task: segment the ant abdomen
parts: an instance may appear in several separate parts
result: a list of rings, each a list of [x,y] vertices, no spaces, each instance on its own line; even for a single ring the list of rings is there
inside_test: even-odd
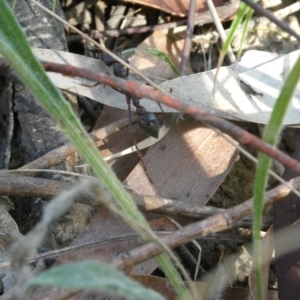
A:
[[[159,134],[159,123],[155,115],[156,114],[150,113],[146,111],[146,112],[138,117],[138,122],[140,127],[149,135],[155,138],[158,138]]]

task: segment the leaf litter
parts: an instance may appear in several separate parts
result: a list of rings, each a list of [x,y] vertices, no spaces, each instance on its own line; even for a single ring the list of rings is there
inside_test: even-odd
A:
[[[167,141],[162,140],[160,143],[162,143],[155,146],[158,150],[160,146],[162,151],[165,146],[166,146],[168,150],[167,153],[170,150],[172,150],[178,146],[176,145],[180,145],[186,142],[188,146],[184,149],[178,150],[178,154],[183,156],[187,151],[186,150],[191,153],[191,157],[196,156],[200,157],[204,153],[205,157],[205,161],[207,157],[207,159],[214,158],[213,154],[217,155],[218,151],[224,150],[224,148],[221,144],[217,146],[210,145],[210,142],[213,142],[218,143],[212,138],[205,137],[202,139],[204,140],[199,142],[199,136],[198,138],[196,133],[193,138],[193,134],[189,134],[189,138],[186,138],[184,134],[181,141],[177,141],[174,137],[168,138],[171,140],[169,141],[165,140]],[[239,104],[242,108],[242,104],[239,102],[235,102],[229,106],[228,111],[226,111],[220,110],[220,105],[223,109],[222,105],[218,102],[216,102],[213,107],[207,105],[207,108],[220,114],[227,114],[227,117],[230,118],[235,119],[233,118],[242,119],[242,113],[238,113],[236,118],[236,116],[235,112],[237,111],[232,112],[234,109],[238,111],[237,106],[239,109]],[[125,100],[124,102],[123,96],[118,96],[116,92],[112,91],[106,92],[110,89],[107,87],[102,87],[105,91],[105,94],[101,94],[101,98],[104,99],[108,99],[108,103],[109,102],[113,99],[111,98],[115,98],[117,99],[116,103],[118,104],[112,104],[117,106],[122,105],[123,107]],[[74,91],[74,90],[78,89],[77,92],[78,90],[81,94],[81,90],[84,90],[85,84],[89,85],[94,83],[88,82],[82,83],[81,78],[77,84],[77,79],[70,79],[71,81],[71,86],[69,81],[68,85],[72,87],[69,89]],[[229,79],[224,76],[224,78],[220,80],[220,84],[226,83],[233,79],[235,85],[240,80],[236,76],[230,75],[227,74],[232,74],[231,71],[227,71],[230,68],[226,68],[226,73],[229,78]],[[173,83],[169,86],[166,87],[169,92],[172,88],[172,92],[176,92],[176,90],[173,86],[178,87],[178,84],[182,85],[180,86],[185,86],[185,82],[189,83],[190,79],[184,78],[182,82],[180,81],[173,81]],[[253,88],[253,82],[251,82],[251,76],[247,76],[256,73],[248,73],[252,71],[248,71],[244,76],[245,80],[249,80],[248,83],[252,88],[252,93],[254,90],[254,97],[256,93],[259,97],[261,90],[255,90],[255,82]],[[207,142],[209,145],[206,153],[202,151],[201,155],[196,153],[198,151],[189,145],[193,145],[193,143],[199,143],[201,148],[202,145],[204,149]],[[228,187],[226,192],[230,195],[229,198],[234,198],[236,199],[240,197],[240,193],[236,191],[235,192],[236,187]],[[203,173],[206,179],[209,180],[210,176],[216,176],[214,173],[214,175],[209,173],[210,166],[206,166],[209,168],[207,169],[203,168]],[[153,149],[151,157],[151,149],[149,153],[149,158],[147,157],[149,160],[149,164],[152,164],[157,158],[155,154]],[[116,223],[116,221],[112,216],[108,214],[107,218],[110,219],[111,222],[109,226],[112,226],[115,221]],[[163,226],[159,229],[166,228],[165,230],[169,230],[171,231],[173,229],[161,224],[166,224],[164,220],[162,223],[157,223]],[[99,221],[95,223],[97,225],[93,228],[99,227],[101,225],[100,229],[103,228],[100,221],[103,216],[102,214],[99,220]],[[101,65],[101,62],[95,60],[92,64],[96,63],[94,69],[98,69],[99,65]],[[180,124],[176,127],[179,127],[175,129],[175,132],[177,129],[180,133],[180,125],[184,127],[185,124],[189,124],[187,120],[183,125]],[[83,65],[83,66],[87,66],[87,61],[85,58],[79,63]],[[169,156],[164,157],[163,156],[161,161],[168,160],[173,154],[172,155],[171,151]],[[225,174],[221,174],[219,180],[221,184],[222,180],[226,177],[227,173]],[[297,120],[295,120],[292,118],[294,121],[290,123],[290,118],[288,121],[287,119],[287,124],[293,124],[297,124]],[[230,162],[229,166],[222,166],[224,167],[226,172],[229,171],[230,167],[231,167],[231,163]],[[244,105],[247,105],[249,101],[249,93],[245,95],[248,97],[242,98],[243,100],[248,99],[248,102]],[[127,179],[128,181],[132,180],[136,185],[136,182],[131,178],[133,178],[131,174]],[[181,173],[183,174],[177,178],[184,178],[185,174],[187,174],[187,171]],[[172,198],[178,198],[182,199],[183,195],[176,195]],[[158,163],[157,162],[158,168],[157,166],[158,171],[159,173],[159,171],[162,167],[163,166]],[[203,198],[203,202],[207,201],[210,197],[210,196],[206,195],[208,196]],[[65,54],[55,52],[59,56],[64,57]],[[268,106],[261,108],[266,110],[270,109],[270,106],[266,105]],[[189,191],[184,195],[188,198],[190,198]],[[230,159],[231,158],[234,162],[234,155],[230,156],[229,154],[230,157],[226,159]],[[87,240],[92,237],[90,237],[88,233],[85,237]],[[138,80],[135,75],[131,75],[134,80]],[[194,82],[194,86],[197,85],[198,81],[192,81],[190,82]],[[222,168],[218,169],[213,171],[218,171],[221,173]],[[123,245],[119,247],[115,247],[118,249],[123,249]],[[174,188],[174,184],[170,183],[171,187],[170,190],[172,190],[172,186]],[[207,131],[208,129],[203,127],[203,131]],[[188,158],[184,157],[183,157],[183,161],[185,160],[184,159],[188,160]],[[213,247],[210,247],[211,251],[214,251]],[[121,224],[120,227],[116,230],[119,231],[121,227],[122,228]],[[226,156],[226,149],[224,152],[224,156]],[[133,173],[136,172],[139,174],[137,170],[134,170]],[[138,179],[140,180],[140,179],[139,175],[136,175]],[[189,166],[187,168],[182,170],[182,171],[187,170]],[[143,100],[143,106],[146,101]],[[154,111],[158,108],[152,108]],[[181,171],[179,166],[178,168],[179,172]],[[249,188],[249,192],[251,192],[251,188]],[[295,105],[297,105],[297,102],[294,102]],[[205,76],[209,78],[210,75]],[[108,98],[104,96],[109,95]],[[239,172],[238,171],[237,176],[239,176]],[[199,191],[201,189],[200,185],[199,187]],[[222,189],[227,189],[224,187],[222,187]],[[213,189],[212,188],[211,193],[213,193]],[[193,199],[195,199],[195,197],[190,197]],[[214,137],[213,133],[210,134]],[[175,190],[174,189],[174,194],[176,194]],[[241,94],[246,94],[242,92],[241,92]],[[207,190],[209,190],[209,187],[207,187]],[[241,192],[243,188],[241,186]],[[104,233],[109,233],[105,231],[104,231]],[[109,254],[105,254],[108,256],[109,258]],[[86,255],[82,255],[83,258]],[[183,162],[182,165],[186,164]],[[203,184],[202,189],[204,185],[205,187],[205,184]],[[230,92],[230,88],[228,88],[228,89]],[[78,59],[81,61],[81,58]],[[162,145],[160,144],[165,144],[166,145]],[[179,176],[181,174],[179,173],[178,173]],[[230,87],[232,88],[234,85]],[[172,132],[170,132],[171,136]],[[191,147],[191,149],[187,148]],[[195,139],[196,141],[192,140]],[[155,191],[153,192],[156,192],[156,188]],[[92,254],[88,254],[91,255],[92,257]],[[62,59],[65,60],[65,58]],[[192,162],[191,165],[193,165]],[[148,272],[150,272],[149,269]],[[283,69],[285,68],[284,66]],[[103,70],[106,71],[108,70]],[[253,80],[253,75],[252,78]],[[206,104],[201,104],[204,105]],[[213,151],[210,150],[215,150]],[[194,185],[193,183],[192,186]],[[197,200],[192,200],[195,201]],[[112,248],[111,246],[110,249]],[[153,271],[153,266],[152,269]]]

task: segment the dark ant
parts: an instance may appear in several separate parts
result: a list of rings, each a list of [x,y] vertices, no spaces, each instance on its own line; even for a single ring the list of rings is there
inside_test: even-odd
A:
[[[131,121],[131,113],[130,106],[131,102],[136,108],[136,112],[138,116],[138,123],[141,128],[149,135],[155,138],[158,138],[159,132],[159,123],[155,115],[155,114],[149,112],[142,106],[140,104],[139,98],[133,95],[125,93],[126,97],[126,101],[128,106],[128,116],[130,129],[132,132]],[[123,79],[127,79],[128,77],[129,70],[113,58],[108,54],[100,54],[100,58],[106,66],[113,68],[113,72],[115,76]],[[119,57],[121,58],[121,53],[114,53]]]
[[[128,106],[128,117],[130,132],[139,157],[141,161],[143,168],[150,182],[153,183],[153,182],[148,173],[140,152],[137,145],[133,131],[131,123],[131,111],[130,106],[131,102],[136,108],[136,112],[138,116],[138,123],[141,128],[149,135],[155,138],[158,138],[159,132],[159,123],[155,115],[155,114],[146,111],[146,109],[142,106],[140,104],[139,98],[133,95],[126,93],[124,93],[126,97],[126,101]],[[113,58],[108,54],[99,54],[100,58],[106,66],[113,68],[113,72],[115,76],[126,80],[128,77],[129,70]],[[121,53],[113,53],[120,57],[121,57]]]

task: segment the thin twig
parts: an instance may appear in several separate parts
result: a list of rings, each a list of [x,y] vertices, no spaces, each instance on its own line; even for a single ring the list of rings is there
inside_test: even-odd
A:
[[[82,244],[71,245],[66,247],[45,252],[37,254],[31,257],[26,260],[27,263],[33,263],[41,259],[46,259],[59,257],[65,254],[76,253],[78,250],[89,251],[90,249],[111,244],[121,243],[125,241],[135,241],[140,240],[140,235],[132,233],[134,234],[130,234],[120,235],[116,237],[103,239],[99,240],[94,240],[90,242],[86,242]],[[227,241],[243,243],[252,241],[247,237],[236,236],[231,234],[217,234],[210,237],[199,238],[198,240],[202,240],[223,241]],[[11,261],[8,261],[0,263],[0,271],[7,270],[11,268]],[[155,235],[156,233],[158,237],[167,236],[173,232],[167,231],[154,231]]]
[[[57,148],[50,151],[44,155],[33,161],[28,163],[19,169],[45,169],[50,168],[68,157],[76,152],[76,147],[71,143],[69,143]],[[128,118],[123,118],[104,127],[90,133],[89,135],[95,142],[101,140],[123,128],[128,126]],[[134,116],[133,121],[137,120]]]
[[[225,31],[217,13],[217,12],[213,3],[212,0],[206,0],[206,2],[212,15],[213,20],[221,39],[224,44],[227,38]],[[232,49],[230,45],[229,44],[227,51],[228,56],[231,62],[232,63],[236,62],[236,59]]]
[[[161,238],[162,241],[171,248],[174,248],[198,238],[216,233],[230,228],[237,220],[241,219],[251,213],[253,208],[253,199],[251,198],[243,203],[228,209],[224,213],[218,214],[201,221],[189,225],[166,237]],[[128,265],[133,266],[160,254],[162,250],[153,243],[148,244],[137,248],[131,251],[127,252],[126,258],[122,257],[116,259],[112,263],[113,266],[119,268],[123,268]],[[286,187],[282,185],[266,193],[263,204],[266,206],[280,200],[288,195],[291,191]],[[300,184],[300,177],[298,177],[288,182],[299,190]]]
[[[92,182],[90,184],[90,189],[97,197],[99,202],[103,205],[110,211],[119,217],[144,239],[144,241],[151,241],[155,243],[160,249],[168,255],[175,265],[180,271],[187,282],[191,293],[195,296],[197,295],[197,292],[192,284],[192,280],[182,264],[175,254],[171,250],[171,249],[161,242],[160,238],[152,231],[148,232],[148,224],[146,225],[139,222],[130,218],[121,210],[120,210],[118,206],[113,203],[113,200],[108,192],[103,189],[100,184]]]
[[[187,27],[185,35],[184,46],[181,59],[180,68],[180,73],[182,76],[186,74],[187,65],[189,60],[191,48],[193,32],[194,30],[194,22],[195,18],[196,0],[190,0],[189,11],[188,16]]]

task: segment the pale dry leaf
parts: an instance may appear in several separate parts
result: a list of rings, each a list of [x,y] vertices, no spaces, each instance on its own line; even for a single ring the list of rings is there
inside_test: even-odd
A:
[[[281,56],[273,60],[248,71],[238,74],[229,67],[221,67],[216,81],[215,92],[213,96],[213,89],[216,70],[201,73],[174,79],[163,83],[161,87],[175,96],[187,104],[197,106],[215,114],[229,119],[238,120],[243,120],[263,124],[267,124],[269,120],[275,104],[285,80],[299,56],[299,51],[295,51],[289,54]],[[300,124],[300,119],[298,111],[300,106],[300,84],[298,84],[290,105],[284,120],[283,125],[295,125]],[[250,91],[243,90],[240,85],[240,80],[248,86]]]
[[[215,74],[216,70],[209,71],[173,79],[162,83],[161,86],[166,92],[172,94],[187,104],[196,106],[223,117],[234,120],[243,120],[256,123],[267,124],[275,102],[285,79],[299,55],[299,51],[295,51],[287,55],[282,56],[268,63],[261,65],[256,68],[238,75],[229,67],[221,67],[219,73],[216,83],[214,98],[212,94]],[[48,73],[51,79],[58,87],[93,99],[107,105],[123,109],[127,109],[127,105],[122,94],[109,87],[85,81],[79,78],[73,78],[54,73]],[[35,50],[35,52],[41,60],[47,60],[62,63],[69,63],[75,66],[85,67],[99,72],[107,70],[102,63],[98,60],[64,52],[43,49]],[[285,117],[283,125],[295,125],[300,124],[300,120],[298,112],[300,105],[300,84],[298,84],[296,91],[291,102],[291,105]],[[159,113],[161,111],[156,102],[144,98],[140,100],[147,111]],[[243,90],[240,86],[240,80],[251,87],[249,93]],[[164,112],[174,112],[175,110],[163,105]],[[142,83],[136,76],[130,75],[130,79]]]
[[[240,63],[239,61],[238,65],[233,66],[233,69],[237,71],[240,74],[251,70],[259,67],[260,65],[271,62],[281,56],[280,54],[257,50],[249,50],[245,52],[245,53],[241,58]]]
[[[98,84],[92,81],[83,79],[78,77],[74,77],[64,76],[58,73],[46,72],[52,81],[58,88],[72,92],[92,99],[106,105],[122,109],[127,110],[127,104],[124,99],[124,95],[108,86],[102,84]],[[112,74],[113,72],[110,68],[106,67],[102,61],[84,56],[61,51],[46,49],[39,49],[33,48],[33,51],[37,58],[42,61],[49,61],[54,63],[67,64],[77,67],[82,67],[95,72]],[[148,111],[161,112],[161,111],[157,103],[149,100],[143,101],[143,105]],[[137,76],[130,73],[128,79],[141,83],[145,82],[141,80]],[[165,112],[176,111],[173,109],[169,109],[165,107]],[[135,107],[131,107],[132,111],[135,111]]]
[[[274,60],[249,71],[239,74],[239,79],[246,84],[251,87],[253,91],[250,95],[249,101],[244,101],[249,103],[249,110],[241,109],[240,116],[248,121],[260,123],[264,124],[268,123],[270,117],[273,110],[273,108],[286,79],[299,57],[300,50],[298,50],[286,55],[281,56]],[[300,102],[300,83],[297,87],[291,101],[291,105],[286,114],[284,120],[284,125],[295,124],[299,124],[300,122],[299,112]]]

